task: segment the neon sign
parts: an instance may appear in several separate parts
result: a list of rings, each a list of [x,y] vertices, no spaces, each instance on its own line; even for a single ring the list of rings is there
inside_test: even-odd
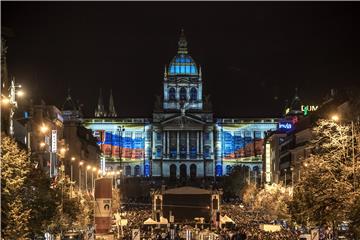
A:
[[[284,131],[289,131],[293,129],[294,127],[294,122],[291,120],[282,120],[284,121],[280,121],[278,124],[278,129]]]
[[[304,114],[304,116],[308,115],[308,112],[316,111],[318,108],[318,106],[316,105],[301,105],[301,110]]]
[[[287,122],[283,123],[279,123],[279,128],[281,129],[285,129],[289,130],[292,129],[293,125],[291,124],[293,123]]]

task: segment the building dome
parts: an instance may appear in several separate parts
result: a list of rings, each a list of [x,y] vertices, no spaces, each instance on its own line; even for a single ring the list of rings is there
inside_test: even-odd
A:
[[[192,58],[188,53],[187,47],[187,43],[183,29],[182,29],[179,41],[178,42],[178,52],[176,56],[172,59],[168,68],[168,74],[171,75],[198,75],[198,70],[195,62]]]
[[[171,75],[198,75],[198,70],[196,66],[196,64],[190,55],[186,54],[177,54],[172,60],[170,63],[168,70],[168,74]]]

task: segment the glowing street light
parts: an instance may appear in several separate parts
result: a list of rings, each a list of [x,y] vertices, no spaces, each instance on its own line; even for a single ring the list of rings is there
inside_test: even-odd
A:
[[[47,126],[43,123],[40,128],[41,133],[45,134],[49,129],[48,126]]]
[[[21,90],[17,91],[17,94],[16,92],[17,96],[21,97],[24,96],[25,92],[24,94],[24,91]],[[21,86],[21,85],[20,84],[20,86]]]
[[[46,142],[40,142],[40,147],[43,148],[44,148],[46,144],[44,143]]]
[[[18,95],[20,97],[24,94],[22,93],[24,92],[20,93],[22,91],[17,91],[18,88],[21,88],[21,85],[15,85],[15,79],[14,76],[11,80],[11,83],[9,89],[9,94],[8,98],[4,97],[2,100],[2,103],[9,105],[10,109],[10,119],[9,130],[10,136],[13,136],[14,134],[13,115],[14,117],[15,110],[18,106],[16,99],[16,95]]]
[[[2,101],[2,104],[8,105],[10,102],[9,98],[3,97],[1,101]]]
[[[333,115],[332,114],[331,119],[336,122],[340,120],[338,119],[340,119],[338,115]]]

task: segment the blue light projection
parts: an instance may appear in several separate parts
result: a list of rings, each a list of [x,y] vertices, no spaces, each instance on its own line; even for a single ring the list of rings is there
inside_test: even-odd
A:
[[[172,75],[180,74],[191,75],[195,75],[198,73],[196,65],[194,61],[189,55],[185,55],[181,54],[174,57],[174,58],[171,62],[169,68],[169,74]]]

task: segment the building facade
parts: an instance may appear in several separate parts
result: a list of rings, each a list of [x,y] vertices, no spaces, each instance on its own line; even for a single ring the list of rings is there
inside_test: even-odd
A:
[[[273,131],[277,129],[277,119],[269,119],[214,118],[208,98],[203,98],[203,82],[201,68],[188,53],[187,41],[182,30],[177,53],[165,68],[163,80],[163,97],[157,101],[157,106],[153,113],[152,119],[140,118],[123,119],[117,118],[113,104],[112,93],[110,97],[109,115],[105,112],[102,98],[100,95],[94,118],[84,119],[84,126],[92,130],[103,153],[102,162],[102,169],[109,171],[123,169],[125,176],[133,176],[181,178],[189,178],[223,176],[229,174],[234,165],[241,164],[249,166],[255,171],[260,171],[262,165],[263,143],[266,131]]]

